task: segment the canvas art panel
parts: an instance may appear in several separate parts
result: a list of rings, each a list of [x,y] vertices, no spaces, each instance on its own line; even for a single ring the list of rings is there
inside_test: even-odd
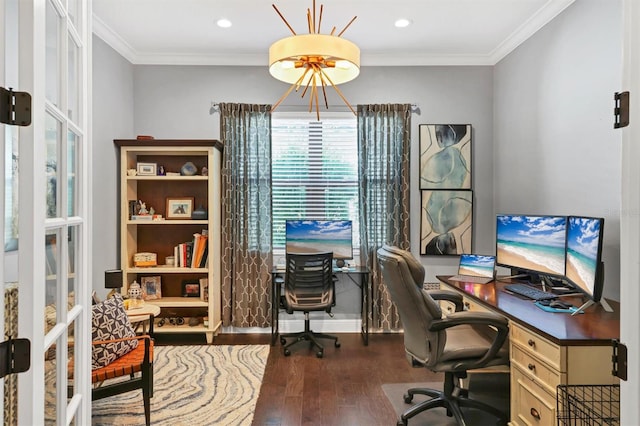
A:
[[[420,189],[471,189],[472,152],[471,147],[471,124],[425,124],[419,126],[420,152]]]
[[[456,255],[472,252],[472,229],[473,201],[472,190],[422,190],[421,195],[421,220],[420,255]]]

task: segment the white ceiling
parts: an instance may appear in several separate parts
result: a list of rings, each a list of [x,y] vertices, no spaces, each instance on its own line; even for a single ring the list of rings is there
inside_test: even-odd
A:
[[[339,33],[353,17],[358,16],[342,36],[361,48],[361,64],[365,66],[382,65],[493,65],[551,20],[575,0],[315,0],[318,18],[321,3],[323,8],[321,33],[328,34],[335,25]],[[268,48],[274,42],[292,34],[272,6],[273,2],[298,35],[308,33],[306,10],[314,8],[312,0],[93,0],[94,32],[133,64],[246,65],[266,66],[268,59]],[[408,28],[394,28],[394,20],[406,17],[413,22]],[[221,18],[229,19],[233,25],[228,29],[219,28],[215,22]]]

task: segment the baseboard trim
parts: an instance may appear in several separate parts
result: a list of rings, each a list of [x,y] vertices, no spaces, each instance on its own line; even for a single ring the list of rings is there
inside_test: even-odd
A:
[[[331,318],[326,320],[311,319],[311,329],[316,332],[333,333],[360,333],[362,322],[360,319],[339,318]],[[251,327],[236,327],[230,326],[228,327],[222,327],[221,332],[227,334],[264,334],[271,333],[271,328]],[[282,334],[304,330],[304,319],[288,319],[279,321],[279,330]]]

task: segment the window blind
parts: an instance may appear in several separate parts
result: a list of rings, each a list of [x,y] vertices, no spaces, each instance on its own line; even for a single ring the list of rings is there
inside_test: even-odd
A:
[[[357,120],[351,113],[323,114],[321,122],[309,120],[309,114],[291,113],[274,113],[272,117],[272,185],[273,247],[284,249],[285,243],[285,220],[296,219],[332,220],[337,219],[353,221],[353,238],[354,248],[358,247],[358,166],[357,143]]]

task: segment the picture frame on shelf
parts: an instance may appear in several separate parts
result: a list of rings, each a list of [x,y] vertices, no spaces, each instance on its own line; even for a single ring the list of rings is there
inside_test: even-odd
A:
[[[156,175],[157,173],[157,164],[155,163],[139,163],[141,162],[137,163],[137,175],[142,176],[147,176]]]
[[[167,197],[166,202],[166,219],[190,219],[193,211],[194,201],[194,197]]]
[[[161,276],[142,276],[141,279],[142,294],[143,300],[153,300],[162,298],[161,285]]]
[[[191,297],[200,298],[200,284],[198,280],[182,280],[182,297]]]

